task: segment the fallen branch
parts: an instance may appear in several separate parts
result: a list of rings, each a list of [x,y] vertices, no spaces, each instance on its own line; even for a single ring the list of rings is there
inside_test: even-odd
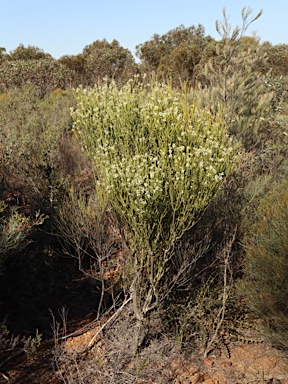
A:
[[[6,380],[9,382],[11,382],[11,380],[8,376],[1,372],[0,371],[1,376]]]
[[[100,328],[95,334],[90,341],[88,345],[84,350],[77,352],[77,355],[80,355],[89,351],[93,346],[97,337],[103,330],[105,328],[117,317],[128,303],[132,300],[132,296],[129,297],[129,298],[125,300],[121,306]]]

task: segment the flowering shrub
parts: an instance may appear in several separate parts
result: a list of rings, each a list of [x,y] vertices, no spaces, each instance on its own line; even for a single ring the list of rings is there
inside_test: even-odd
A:
[[[133,273],[134,278],[133,291],[137,291],[137,306],[144,314],[159,303],[163,278],[173,254],[173,249],[176,243],[188,229],[192,227],[235,164],[235,148],[227,134],[227,129],[220,115],[213,115],[206,109],[200,109],[187,93],[175,91],[168,85],[159,84],[155,81],[145,85],[133,79],[120,89],[114,84],[105,83],[90,90],[78,88],[76,92],[78,104],[76,109],[71,111],[74,122],[74,129],[78,131],[83,147],[94,161],[96,167],[99,186],[105,189],[114,207],[125,220],[132,235],[131,244],[136,248]],[[144,280],[149,283],[144,288],[142,284]]]
[[[142,84],[134,86],[131,81],[119,91],[114,84],[96,87],[92,90],[77,89],[78,107],[72,113],[74,128],[81,132],[84,147],[95,160],[101,172],[100,181],[107,191],[120,212],[133,227],[143,220],[148,223],[164,221],[171,212],[175,210],[177,225],[181,234],[192,225],[197,217],[196,213],[205,207],[233,165],[234,157],[234,149],[226,134],[226,129],[220,116],[213,116],[206,110],[198,110],[188,97],[172,90],[167,86],[156,84],[150,85],[147,90]],[[163,214],[157,218],[159,207]]]

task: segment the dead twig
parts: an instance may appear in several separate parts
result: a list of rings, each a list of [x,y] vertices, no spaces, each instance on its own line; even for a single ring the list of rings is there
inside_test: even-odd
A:
[[[6,381],[11,382],[11,378],[10,380],[9,376],[6,375],[2,372],[0,372],[0,374]]]
[[[122,305],[118,309],[100,328],[95,334],[90,341],[88,345],[84,350],[77,352],[78,356],[87,352],[92,348],[97,337],[103,330],[105,328],[114,320],[117,318],[117,317],[128,303],[132,300],[132,296],[129,297],[129,298],[124,301]]]
[[[204,354],[205,359],[210,351],[210,350],[218,335],[219,330],[223,323],[225,315],[226,309],[226,305],[228,297],[228,286],[227,277],[229,266],[229,262],[231,251],[232,246],[235,240],[236,235],[236,231],[237,229],[235,228],[233,235],[231,239],[226,246],[224,250],[225,254],[224,259],[224,265],[223,288],[223,292],[222,305],[216,317],[216,321],[218,319],[216,327],[214,332],[211,338],[207,344]]]

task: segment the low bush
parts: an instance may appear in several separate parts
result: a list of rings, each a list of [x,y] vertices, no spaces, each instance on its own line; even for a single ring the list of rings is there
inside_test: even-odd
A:
[[[33,230],[36,227],[42,224],[45,220],[45,216],[38,213],[36,215],[33,219],[25,216],[19,212],[18,212],[16,207],[10,207],[6,205],[0,196],[0,274],[2,274],[5,269],[5,262],[7,258],[20,252],[31,242],[30,236]]]
[[[249,307],[262,321],[263,329],[274,345],[288,349],[288,288],[287,284],[288,274],[288,203],[287,182],[283,186],[276,188],[264,197],[259,207],[257,219],[250,232],[244,240],[245,251],[246,249],[244,264],[244,280],[238,284],[239,292],[247,298],[247,303]]]
[[[97,320],[105,308],[105,298],[109,303],[112,299],[115,306],[115,299],[122,287],[121,280],[122,272],[124,265],[124,242],[118,229],[119,225],[115,213],[107,205],[107,196],[100,197],[96,192],[93,185],[85,195],[83,188],[76,187],[72,187],[63,201],[58,211],[58,217],[56,221],[56,231],[61,242],[63,251],[68,255],[77,259],[79,270],[88,276],[94,279],[97,285],[99,293],[99,300],[97,300]]]
[[[70,123],[70,108],[73,104],[73,97],[70,92],[63,93],[57,92],[40,100],[37,87],[30,85],[25,87],[8,92],[0,101],[0,127],[1,133],[0,160],[0,171],[6,191],[6,195],[18,205],[29,207],[32,212],[39,209],[43,212],[52,208],[56,203],[67,174],[65,173],[69,166],[64,163],[68,155],[69,150],[67,146],[67,142],[71,143],[71,148],[75,147],[69,133]],[[74,161],[74,174],[81,165],[77,166]],[[74,152],[73,157],[77,158]]]

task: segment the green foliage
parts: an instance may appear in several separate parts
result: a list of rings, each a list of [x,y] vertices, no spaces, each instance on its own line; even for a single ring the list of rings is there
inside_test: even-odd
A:
[[[246,149],[250,150],[262,144],[263,134],[266,130],[266,120],[272,112],[272,99],[273,95],[266,83],[264,77],[258,70],[258,62],[266,59],[261,52],[260,48],[256,43],[252,44],[245,44],[244,35],[248,28],[261,14],[261,11],[255,18],[250,18],[251,12],[251,8],[245,9],[242,10],[242,26],[231,29],[225,10],[223,11],[224,21],[216,23],[216,27],[222,39],[215,47],[215,55],[210,58],[205,66],[199,79],[202,89],[200,93],[204,101],[204,105],[209,105],[212,110],[223,110],[230,132],[236,136],[243,144]]]
[[[288,67],[287,63],[288,55],[288,44],[279,44],[274,46],[268,42],[264,42],[261,47],[261,49],[267,58],[267,61],[263,63],[259,62],[260,67],[261,71],[266,72],[271,71],[271,76],[275,77],[286,76],[288,75]]]
[[[130,246],[135,250],[132,265],[133,275],[132,290],[134,297],[134,309],[139,319],[158,304],[165,295],[164,291],[168,287],[161,281],[169,278],[169,263],[174,253],[175,244],[189,228],[194,225],[235,164],[235,149],[227,134],[227,128],[220,115],[213,115],[206,109],[199,108],[186,92],[175,92],[170,86],[162,85],[152,80],[151,84],[145,85],[132,80],[119,90],[114,83],[98,86],[89,91],[79,88],[76,92],[78,104],[77,109],[72,112],[74,127],[78,131],[84,148],[94,161],[98,179],[98,188],[103,188],[108,195],[114,208],[125,219]]]
[[[31,209],[38,209],[45,210],[55,204],[60,187],[64,180],[65,170],[69,164],[63,164],[62,160],[66,142],[70,141],[68,132],[70,121],[70,108],[73,103],[72,93],[48,95],[44,99],[39,99],[39,88],[30,85],[18,90],[11,91],[0,100],[0,132],[1,137],[0,156],[0,170],[7,191],[21,204],[30,204]]]
[[[195,68],[200,61],[203,51],[212,38],[208,37],[205,37],[205,31],[203,25],[193,26],[186,28],[182,25],[172,30],[161,36],[157,34],[154,35],[151,40],[137,46],[137,55],[140,59],[142,63],[142,67],[145,72],[155,71],[159,76],[163,76],[165,78],[172,78],[173,84],[179,86],[182,82],[192,82]]]
[[[244,9],[242,11],[242,26],[232,29],[224,9],[224,22],[217,22],[217,29],[223,39],[217,43],[207,47],[207,57],[203,56],[207,62],[199,76],[200,89],[195,92],[195,97],[199,97],[204,105],[209,107],[212,111],[222,110],[229,128],[229,132],[241,142],[251,158],[251,164],[250,177],[244,191],[243,199],[250,195],[253,202],[249,209],[257,206],[259,197],[275,183],[287,178],[288,167],[287,162],[287,78],[275,77],[273,67],[270,72],[269,56],[267,49],[260,45],[256,37],[244,36],[248,28],[261,14],[261,11],[255,18],[251,17],[251,8]]]
[[[7,207],[2,203],[0,207],[0,251],[2,255],[12,251],[19,250],[27,245],[27,236],[31,228],[31,223],[29,219],[21,216],[17,211],[12,212],[6,219],[2,215]]]
[[[76,87],[80,85],[87,86],[89,85],[89,77],[87,76],[87,72],[85,68],[86,56],[82,54],[77,54],[79,55],[65,55],[61,57],[58,61],[59,63],[70,70],[73,75],[72,74],[71,86]]]
[[[231,169],[234,158],[233,148],[226,134],[226,127],[220,117],[211,115],[208,111],[199,109],[187,95],[174,91],[170,87],[154,83],[145,88],[142,84],[135,84],[131,82],[119,91],[114,84],[97,87],[90,91],[77,89],[78,108],[72,113],[75,127],[81,134],[83,144],[102,171],[99,175],[100,179],[121,213],[136,232],[139,223],[144,224],[151,230],[151,243],[153,243],[153,227],[167,223],[167,228],[173,217],[177,229],[178,237],[197,220],[192,213],[200,211],[207,203]],[[186,214],[183,205],[189,209]]]
[[[24,345],[24,351],[28,358],[32,357],[37,351],[41,343],[42,339],[42,335],[40,334],[39,333],[37,328],[35,337],[30,336],[25,340]]]
[[[37,351],[40,345],[42,338],[42,334],[41,336],[36,328],[36,332],[35,337],[30,336],[26,338],[18,336],[15,336],[9,332],[7,327],[0,322],[0,350],[1,362],[0,367],[7,362],[14,356],[19,355],[22,351],[26,354],[27,358],[33,357]],[[7,359],[7,354],[12,353]]]
[[[17,336],[11,335],[6,325],[0,323],[0,354],[7,351],[12,351],[19,345],[20,341],[21,343],[20,336]]]
[[[64,89],[68,87],[73,77],[73,73],[67,68],[52,58],[43,58],[39,59],[28,59],[6,60],[0,64],[0,89],[2,92],[6,92],[11,89],[19,88],[28,84],[32,84],[38,87],[39,93],[41,97],[57,88],[62,88]]]
[[[86,75],[89,80],[88,85],[92,86],[107,77],[109,79],[114,79],[116,83],[122,85],[137,72],[137,67],[130,51],[122,47],[117,40],[114,40],[110,43],[105,40],[97,40],[83,49],[83,55],[85,58],[85,69]]]
[[[288,274],[288,203],[287,182],[280,187],[276,188],[269,194],[262,201],[258,211],[257,220],[244,240],[244,244],[246,252],[244,262],[244,279],[239,285],[239,290],[248,300],[248,305],[253,312],[263,321],[263,326],[266,333],[274,345],[288,349],[288,288],[287,284]]]
[[[0,47],[0,64],[7,59],[8,59],[9,56],[8,55],[6,52],[6,49],[4,47]]]
[[[104,78],[112,80],[113,79],[117,84],[121,86],[130,78],[137,73],[138,67],[130,51],[122,47],[117,40],[113,40],[110,44],[106,39],[94,41],[92,44],[85,46],[81,54],[68,56],[63,56],[57,61],[62,65],[73,73],[72,80],[73,87],[81,86],[92,86],[96,83],[102,82]]]
[[[9,60],[33,60],[46,59],[50,59],[52,58],[50,54],[46,53],[41,49],[39,47],[28,45],[28,47],[26,47],[22,44],[20,44],[15,50],[10,52],[9,56]]]
[[[0,201],[0,273],[4,262],[7,257],[11,255],[21,251],[23,249],[31,242],[28,237],[34,227],[44,223],[45,218],[43,215],[37,214],[35,219],[32,220],[28,217],[26,217],[18,213],[16,209],[9,209],[4,203]]]

